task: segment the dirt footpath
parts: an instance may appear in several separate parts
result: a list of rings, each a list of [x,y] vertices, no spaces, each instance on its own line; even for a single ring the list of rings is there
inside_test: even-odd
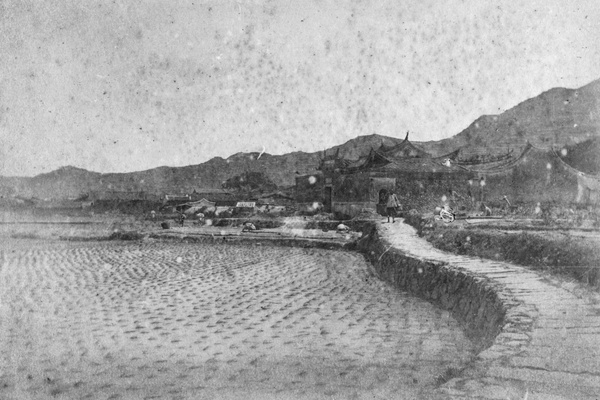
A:
[[[427,398],[437,376],[465,364],[472,356],[472,347],[450,315],[388,286],[372,276],[369,266],[359,254],[336,251],[259,246],[209,245],[155,242],[45,243],[32,240],[4,243],[0,255],[0,399],[80,398],[85,399],[141,399],[164,398],[182,399],[381,398]]]

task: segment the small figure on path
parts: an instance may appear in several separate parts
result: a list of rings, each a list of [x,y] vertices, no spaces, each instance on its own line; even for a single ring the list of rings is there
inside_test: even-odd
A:
[[[388,221],[387,221],[389,224],[390,220],[390,216],[393,224],[395,222],[395,218],[397,214],[397,209],[401,207],[401,205],[395,193],[393,191],[389,196],[387,200],[386,207],[386,212]]]
[[[182,228],[184,225],[184,224],[186,217],[185,213],[182,212],[179,217],[179,221],[181,225]]]
[[[154,220],[156,219],[156,211],[152,210],[150,213],[151,215],[151,219]]]

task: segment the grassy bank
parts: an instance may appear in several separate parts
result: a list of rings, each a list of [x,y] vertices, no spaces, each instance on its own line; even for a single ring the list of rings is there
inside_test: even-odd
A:
[[[516,229],[472,228],[437,224],[413,212],[406,216],[405,221],[417,229],[420,235],[431,243],[437,248],[456,254],[479,257],[511,263],[554,274],[565,276],[596,287],[600,287],[600,247],[597,240],[570,236],[559,231],[539,230],[533,230],[521,231]]]

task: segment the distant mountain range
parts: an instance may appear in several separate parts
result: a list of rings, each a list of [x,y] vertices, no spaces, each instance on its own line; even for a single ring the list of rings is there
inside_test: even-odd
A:
[[[527,141],[540,148],[571,146],[600,136],[600,79],[578,89],[554,88],[523,102],[499,115],[485,115],[480,117],[464,130],[451,138],[435,142],[421,143],[422,147],[433,152],[437,152],[462,148],[461,153],[473,153],[478,154],[486,152],[501,153],[511,148],[523,147]]]
[[[512,150],[518,152],[528,141],[540,148],[570,148],[564,159],[577,168],[589,173],[600,173],[600,79],[578,89],[555,88],[523,102],[501,114],[481,116],[463,131],[450,138],[438,141],[412,143],[434,155],[442,155],[460,148],[460,158],[467,158],[475,154],[497,155]],[[263,172],[276,184],[281,187],[292,186],[296,176],[313,172],[317,166],[324,153],[294,152],[282,155],[272,155],[265,153],[237,153],[225,159],[216,157],[202,164],[179,167],[160,167],[139,172],[103,174],[69,166],[33,177],[0,177],[0,195],[45,198],[72,198],[91,191],[143,191],[156,194],[173,193],[191,193],[194,189],[209,188],[219,188],[228,179],[246,171]],[[338,146],[325,150],[329,154],[338,151],[341,156],[350,159],[357,159],[383,144],[388,146],[400,143],[403,139],[372,134],[358,137]]]

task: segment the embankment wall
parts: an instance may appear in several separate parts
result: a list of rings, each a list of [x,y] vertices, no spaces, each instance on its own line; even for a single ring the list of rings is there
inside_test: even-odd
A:
[[[466,334],[476,346],[478,352],[490,346],[502,329],[506,313],[506,307],[498,293],[498,288],[491,282],[484,278],[462,271],[455,266],[450,267],[447,263],[417,258],[409,256],[394,248],[379,235],[375,223],[364,227],[362,239],[357,244],[358,248],[369,259],[380,278],[405,291],[427,300],[448,311],[462,324]]]

